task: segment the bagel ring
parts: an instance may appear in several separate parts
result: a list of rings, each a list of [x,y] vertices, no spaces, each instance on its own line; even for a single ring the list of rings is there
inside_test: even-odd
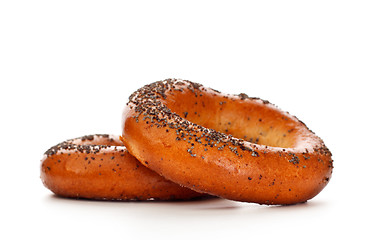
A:
[[[184,200],[196,198],[204,196],[204,195],[178,185],[165,179],[142,165],[129,153],[117,136],[102,134],[90,135],[65,141],[49,149],[44,155],[41,165],[41,179],[45,186],[57,195],[64,197],[105,200]]]
[[[278,204],[284,205],[304,202],[316,196],[328,183],[332,173],[333,163],[330,152],[321,139],[308,129],[306,125],[290,114],[282,111],[267,101],[256,98],[250,98],[246,94],[228,95],[189,81],[172,79],[168,79],[144,86],[131,95],[123,113],[123,131],[121,139],[131,154],[143,164],[166,178],[181,185],[197,191],[233,200],[273,205]]]

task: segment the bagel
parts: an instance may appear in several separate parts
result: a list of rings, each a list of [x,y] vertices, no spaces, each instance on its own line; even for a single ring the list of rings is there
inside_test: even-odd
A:
[[[197,83],[183,80],[168,79],[144,86],[131,95],[123,113],[123,130],[121,139],[129,151],[134,156],[144,165],[170,180],[195,191],[233,200],[272,205],[288,205],[307,201],[317,195],[327,184],[331,177],[333,165],[332,154],[321,139],[317,136],[302,122],[287,112],[282,111],[268,101],[249,97],[245,94],[233,95],[225,94]]]
[[[140,164],[127,150],[117,136],[102,134],[100,135],[90,135],[65,141],[49,149],[45,153],[41,163],[41,179],[45,186],[57,195],[64,197],[103,200],[185,200],[204,196],[204,195],[178,185],[167,180]]]

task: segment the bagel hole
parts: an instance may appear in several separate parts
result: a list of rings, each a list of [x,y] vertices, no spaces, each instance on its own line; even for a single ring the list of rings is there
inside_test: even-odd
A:
[[[170,110],[176,113],[181,117],[201,126],[212,129],[225,134],[229,134],[237,138],[253,143],[275,147],[290,148],[295,146],[296,142],[296,133],[297,123],[276,108],[269,104],[265,104],[260,100],[241,100],[238,98],[210,92],[203,92],[197,95],[189,89],[185,91],[175,91],[169,95],[167,99],[164,103]]]

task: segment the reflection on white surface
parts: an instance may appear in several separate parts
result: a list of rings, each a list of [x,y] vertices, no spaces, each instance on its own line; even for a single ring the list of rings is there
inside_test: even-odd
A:
[[[286,211],[292,211],[294,208],[299,210],[303,209],[306,211],[318,207],[322,207],[325,203],[316,201],[310,201],[305,203],[285,206],[276,205],[274,206],[262,205],[251,203],[238,202],[219,198],[214,198],[200,199],[189,201],[114,201],[103,201],[79,199],[62,198],[52,194],[45,197],[45,203],[53,205],[57,204],[61,206],[80,207],[85,207],[89,208],[93,207],[98,208],[114,209],[117,211],[120,209],[131,209],[131,211],[141,211],[145,210],[149,213],[155,212],[156,213],[162,210],[164,214],[168,213],[172,214],[179,213],[184,211],[189,212],[193,211],[200,212],[202,211],[209,212],[244,211],[257,211],[262,209],[264,211],[279,211],[277,212]]]
[[[298,233],[308,225],[321,220],[321,215],[327,208],[327,204],[320,201],[312,201],[302,204],[287,206],[269,206],[236,202],[218,198],[190,201],[166,202],[108,202],[85,200],[79,200],[60,198],[53,195],[48,195],[43,200],[46,209],[52,210],[54,215],[58,214],[61,218],[61,224],[72,226],[80,226],[86,228],[92,225],[101,227],[92,230],[94,235],[102,233],[99,229],[114,233],[126,232],[132,236],[145,237],[166,236],[178,238],[187,238],[201,236],[220,237],[224,236],[228,237],[235,232],[244,237],[243,233],[266,236],[275,236],[290,231],[290,226],[299,226],[293,229],[294,233]],[[262,226],[268,226],[270,231],[266,231]],[[104,225],[109,221],[111,225]]]

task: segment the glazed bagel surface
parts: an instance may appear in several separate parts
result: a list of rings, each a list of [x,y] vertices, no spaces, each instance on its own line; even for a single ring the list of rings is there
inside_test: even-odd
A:
[[[41,179],[45,186],[57,195],[64,197],[104,200],[185,200],[204,196],[201,194],[167,180],[156,173],[145,167],[132,156],[123,145],[118,136],[103,134],[97,134],[95,135],[89,135],[65,141],[51,148],[45,153],[41,163]]]
[[[330,152],[321,139],[317,136],[295,117],[264,100],[249,97],[245,94],[234,95],[224,94],[196,83],[182,80],[170,79],[145,86],[131,95],[123,113],[123,131],[121,139],[129,151],[133,155],[144,165],[170,180],[199,192],[210,194],[233,200],[266,204],[293,204],[307,201],[317,195],[327,184],[331,176],[333,166]]]

